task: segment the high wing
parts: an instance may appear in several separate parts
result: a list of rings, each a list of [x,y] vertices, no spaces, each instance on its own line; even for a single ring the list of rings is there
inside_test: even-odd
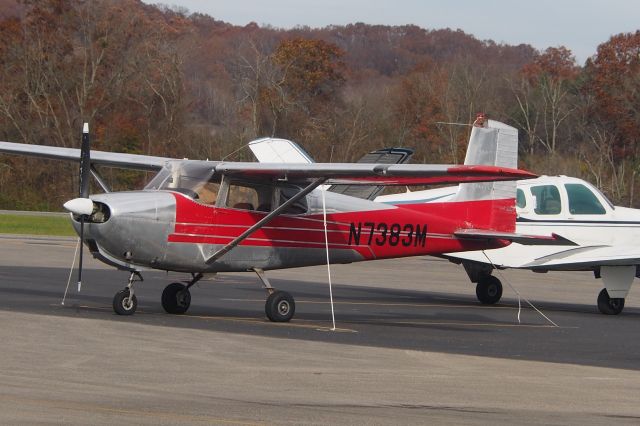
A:
[[[606,245],[602,246],[579,247],[542,257],[521,266],[523,268],[535,270],[572,270],[570,269],[582,270],[600,266],[619,266],[640,265],[640,249],[636,246],[612,246]]]
[[[91,163],[95,165],[103,165],[112,167],[125,168],[140,170],[157,171],[161,169],[170,158],[134,154],[118,153],[91,150]],[[6,142],[0,141],[0,152],[10,154],[29,156],[57,160],[80,161],[80,150],[72,148],[56,147],[41,145],[26,144]]]
[[[266,179],[288,181],[301,183],[323,178],[326,184],[356,184],[367,185],[371,184],[394,185],[421,185],[512,180],[534,178],[534,174],[523,170],[492,166],[429,165],[403,164],[324,163],[299,164],[233,162],[222,162],[214,164],[215,171],[224,175],[256,179]]]

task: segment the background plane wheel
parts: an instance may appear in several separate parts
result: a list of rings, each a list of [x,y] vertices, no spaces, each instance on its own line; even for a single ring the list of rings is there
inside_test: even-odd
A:
[[[190,291],[186,287],[186,286],[180,283],[172,283],[167,286],[162,293],[161,302],[164,309],[167,313],[174,314],[184,314],[188,309],[190,305],[191,299]]]
[[[503,288],[500,280],[491,274],[487,276],[483,277],[478,281],[476,288],[476,294],[479,301],[484,304],[494,304],[498,302],[501,298],[503,292]]]
[[[293,297],[288,293],[284,291],[277,291],[271,294],[270,294],[266,301],[265,308],[265,312],[270,321],[277,322],[289,322],[294,315],[295,311],[295,303]]]
[[[113,300],[113,308],[115,312],[119,315],[130,315],[134,314],[137,308],[137,299],[135,294],[129,299],[130,292],[128,288],[127,288],[116,293]]]
[[[623,298],[610,298],[608,293],[606,289],[602,289],[598,296],[597,301],[598,309],[602,314],[611,315],[616,315],[622,312],[624,307],[625,299]]]

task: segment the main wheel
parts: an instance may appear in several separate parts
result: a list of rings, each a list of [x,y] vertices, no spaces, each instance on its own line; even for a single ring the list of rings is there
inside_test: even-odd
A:
[[[295,303],[293,297],[288,293],[284,291],[277,291],[271,294],[270,294],[265,303],[265,312],[267,317],[274,322],[289,322],[294,315],[295,311]]]
[[[479,301],[484,304],[494,304],[498,302],[501,298],[503,292],[503,288],[500,280],[492,275],[488,275],[481,278],[478,282],[476,288],[476,294]]]
[[[617,315],[621,313],[624,307],[625,302],[625,298],[610,298],[608,293],[606,289],[602,289],[598,296],[597,301],[597,305],[599,310],[602,314],[611,315]]]
[[[113,301],[113,308],[115,312],[119,315],[130,315],[134,314],[137,308],[137,299],[134,293],[130,298],[130,289],[126,288],[120,291],[115,294]]]
[[[167,313],[174,314],[183,314],[188,310],[191,300],[190,290],[184,285],[180,283],[172,283],[167,286],[162,293],[161,302],[164,309]]]

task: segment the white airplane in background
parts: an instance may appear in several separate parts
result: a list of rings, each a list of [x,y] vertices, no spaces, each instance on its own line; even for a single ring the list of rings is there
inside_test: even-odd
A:
[[[562,271],[592,271],[595,278],[602,278],[603,288],[596,299],[600,313],[611,315],[619,314],[623,310],[626,297],[635,277],[640,277],[640,247],[640,210],[615,206],[594,186],[580,179],[566,176],[543,176],[536,179],[517,182],[516,233],[530,235],[559,235],[577,245],[524,245],[513,243],[506,247],[492,250],[460,253],[446,253],[443,257],[463,265],[471,281],[476,284],[476,294],[480,302],[487,304],[497,303],[502,295],[502,284],[498,278],[492,275],[494,269],[514,268],[531,270],[535,272]],[[373,197],[376,202],[396,204],[423,202],[445,201],[455,196],[465,185]],[[259,161],[271,161],[269,156],[277,156],[280,162],[302,162],[313,161],[303,150],[292,142],[279,139],[273,144],[265,143],[259,151],[250,146]],[[496,166],[517,167],[517,145],[503,150],[512,153],[496,161]],[[495,121],[488,119],[488,128],[499,128],[501,132],[512,135],[518,130]],[[512,182],[487,183],[497,192]],[[464,164],[472,164],[476,159],[466,158]],[[514,138],[503,138],[508,143]]]

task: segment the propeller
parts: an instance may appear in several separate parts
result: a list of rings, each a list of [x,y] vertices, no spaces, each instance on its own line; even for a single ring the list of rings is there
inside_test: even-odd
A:
[[[88,216],[92,214],[94,206],[92,200],[88,198],[89,193],[90,169],[90,152],[89,129],[88,123],[84,123],[82,137],[82,141],[80,155],[79,184],[79,197],[66,202],[64,206],[65,209],[79,216],[80,224],[80,249],[78,273],[78,292],[80,292],[82,280],[83,259],[84,227],[85,221]]]

